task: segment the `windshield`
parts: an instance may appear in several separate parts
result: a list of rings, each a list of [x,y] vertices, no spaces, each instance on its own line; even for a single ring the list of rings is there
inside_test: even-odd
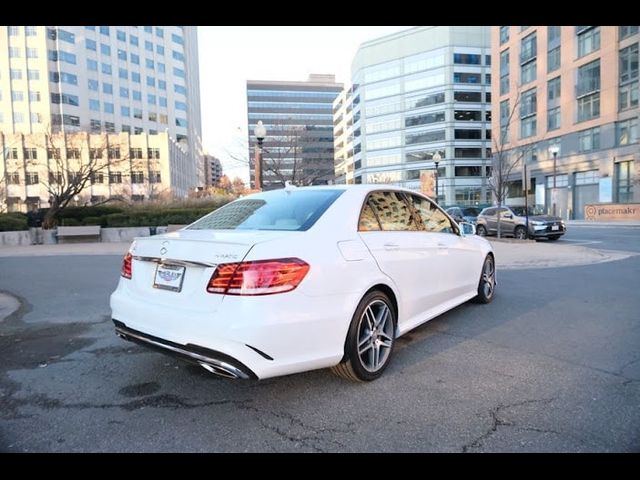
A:
[[[283,189],[256,194],[230,203],[191,224],[187,229],[236,230],[260,230],[301,231],[308,230],[343,192],[343,190],[287,190]]]
[[[466,207],[462,209],[463,213],[464,216],[468,216],[477,217],[479,213],[479,209],[478,209],[474,207]]]

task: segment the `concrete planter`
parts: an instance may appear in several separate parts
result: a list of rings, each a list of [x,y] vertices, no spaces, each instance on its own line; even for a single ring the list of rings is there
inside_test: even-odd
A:
[[[113,227],[109,228],[101,228],[101,242],[130,242],[136,237],[146,237],[150,236],[150,227]]]
[[[0,245],[12,246],[25,245],[31,245],[31,240],[30,235],[28,230],[26,231],[20,231],[0,232]]]

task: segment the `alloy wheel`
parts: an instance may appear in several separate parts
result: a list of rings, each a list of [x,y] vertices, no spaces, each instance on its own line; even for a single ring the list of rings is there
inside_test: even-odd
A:
[[[384,301],[376,299],[370,303],[364,310],[360,318],[358,326],[357,345],[358,357],[363,368],[369,372],[375,372],[384,367],[390,355],[393,344],[393,322],[390,308]]]

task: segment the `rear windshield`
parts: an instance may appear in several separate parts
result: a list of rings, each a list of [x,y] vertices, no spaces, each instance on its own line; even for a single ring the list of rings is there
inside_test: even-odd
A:
[[[308,230],[343,192],[343,190],[286,190],[282,189],[253,195],[230,203],[220,208],[190,225],[187,229],[236,230],[262,230],[303,231]]]
[[[467,208],[463,208],[463,214],[467,216],[478,216],[479,212],[479,211],[477,208],[473,207],[465,207]]]

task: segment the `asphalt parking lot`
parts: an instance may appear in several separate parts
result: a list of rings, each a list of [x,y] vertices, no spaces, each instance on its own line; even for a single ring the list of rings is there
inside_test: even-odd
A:
[[[322,370],[261,381],[233,381],[214,377],[203,370],[116,338],[109,316],[108,298],[118,279],[121,256],[0,257],[0,290],[16,296],[23,302],[19,310],[0,323],[0,450],[6,452],[362,452],[594,452],[640,452],[640,304],[639,287],[640,256],[587,266],[498,271],[498,294],[492,305],[465,304],[400,338],[391,365],[380,380],[365,384],[350,383]],[[571,230],[559,243],[597,242],[597,248],[640,252],[640,228],[603,229],[580,227]]]

